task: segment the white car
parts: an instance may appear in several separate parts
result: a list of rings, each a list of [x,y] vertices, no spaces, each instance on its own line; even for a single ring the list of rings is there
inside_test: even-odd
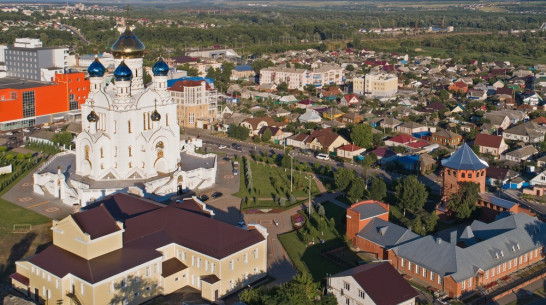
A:
[[[228,147],[225,145],[220,145],[219,144],[218,149],[224,149]]]
[[[29,133],[30,131],[30,129],[26,128],[22,130],[24,131],[23,132]]]
[[[322,160],[328,160],[331,158],[326,154],[320,153],[316,155],[316,158]]]
[[[11,136],[14,134],[11,132],[7,132],[6,135]]]

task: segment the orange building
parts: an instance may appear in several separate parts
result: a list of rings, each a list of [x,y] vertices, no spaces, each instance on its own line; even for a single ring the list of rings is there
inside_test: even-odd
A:
[[[8,77],[0,80],[0,130],[7,130],[44,124],[51,123],[56,120],[64,118],[64,114],[71,110],[77,110],[85,101],[89,92],[89,82],[82,71],[76,73],[56,74],[54,83],[49,83]]]
[[[459,149],[448,158],[442,161],[443,169],[443,197],[449,197],[450,195],[458,192],[460,184],[464,182],[473,182],[479,184],[481,193],[485,192],[486,170],[488,166],[487,162],[479,158],[465,142]]]

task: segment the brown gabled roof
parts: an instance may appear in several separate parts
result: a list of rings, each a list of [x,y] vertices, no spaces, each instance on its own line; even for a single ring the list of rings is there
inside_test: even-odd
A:
[[[364,264],[336,275],[333,277],[344,276],[352,276],[355,280],[362,288],[366,294],[370,296],[374,303],[378,305],[396,305],[419,296],[417,291],[408,283],[404,279],[389,263],[384,262],[382,263],[376,263]]]
[[[322,129],[314,130],[305,141],[305,143],[310,143],[314,140],[316,139],[323,147],[328,147],[340,136],[336,133],[330,128],[324,128],[326,129]]]
[[[83,232],[90,235],[91,239],[95,239],[121,230],[117,225],[116,221],[108,211],[104,205],[99,205],[99,206],[90,210],[85,211],[76,213],[71,216]]]
[[[119,193],[107,197],[97,202],[87,206],[84,210],[90,210],[102,205],[103,205],[114,219],[124,222],[126,219],[134,217],[152,210],[161,208],[162,206],[151,201],[128,194]]]
[[[213,274],[202,277],[201,280],[202,280],[210,284],[213,284],[219,281],[220,279],[215,275]]]
[[[124,247],[149,248],[155,249],[171,243],[175,243],[209,256],[220,259],[253,245],[264,240],[263,235],[256,230],[244,230],[223,222],[172,206],[168,206],[127,220],[125,224]]]
[[[289,139],[296,141],[299,141],[300,142],[305,140],[309,135],[303,133],[299,133],[295,135],[290,137]]]
[[[206,90],[210,90],[211,88],[209,84],[204,80],[199,81],[193,80],[181,80],[183,81],[178,81],[173,84],[168,90],[172,91],[183,92],[185,87],[197,87],[201,86],[204,81]]]
[[[253,118],[248,118],[243,121],[244,122],[246,122],[250,124],[254,130],[256,130],[259,123],[263,121],[265,121],[269,127],[270,126],[276,125],[274,120],[272,118],[268,117],[255,117]]]
[[[181,261],[174,257],[172,258],[162,262],[162,277],[166,278],[176,273],[186,269],[187,267],[186,265],[181,262]]]
[[[154,259],[162,256],[162,254],[154,249],[144,248],[123,248],[95,258],[90,260],[85,259],[59,247],[52,245],[47,248],[38,254],[30,258],[29,262],[51,273],[60,278],[62,278],[69,273],[92,284],[96,283],[130,269],[148,262]]]
[[[491,135],[482,133],[478,133],[480,134],[477,134],[474,143],[475,145],[494,148],[499,148],[501,144],[503,139],[502,136]]]

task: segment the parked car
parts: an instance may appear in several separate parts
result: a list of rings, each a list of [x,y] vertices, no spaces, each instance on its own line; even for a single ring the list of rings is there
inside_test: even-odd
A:
[[[220,192],[214,192],[211,197],[213,198],[217,198],[222,196],[223,194]]]
[[[203,202],[207,201],[209,198],[207,195],[204,194],[200,196],[197,198]]]
[[[330,160],[330,158],[327,154],[321,153],[320,153],[316,155],[316,158],[320,160]]]
[[[11,136],[14,134],[11,132],[7,132],[6,135]]]
[[[219,144],[218,149],[224,149],[228,147],[225,145],[220,145]]]
[[[238,161],[234,161],[233,164],[233,175],[238,175],[239,169],[239,163]]]

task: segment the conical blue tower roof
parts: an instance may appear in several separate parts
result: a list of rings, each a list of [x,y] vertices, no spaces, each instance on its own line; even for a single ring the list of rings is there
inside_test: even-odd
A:
[[[162,58],[158,58],[160,59],[153,65],[152,70],[154,76],[167,76],[167,75],[169,71],[169,67]]]
[[[115,80],[118,81],[130,81],[132,78],[132,72],[130,68],[126,65],[124,61],[121,61],[120,65],[116,68],[114,72]]]
[[[488,163],[478,157],[470,147],[465,143],[455,152],[449,158],[442,160],[442,165],[453,169],[462,170],[479,170],[483,169],[488,168]]]
[[[88,68],[88,72],[90,77],[102,77],[104,74],[106,69],[105,68],[101,62],[99,60],[97,56],[95,59]]]

